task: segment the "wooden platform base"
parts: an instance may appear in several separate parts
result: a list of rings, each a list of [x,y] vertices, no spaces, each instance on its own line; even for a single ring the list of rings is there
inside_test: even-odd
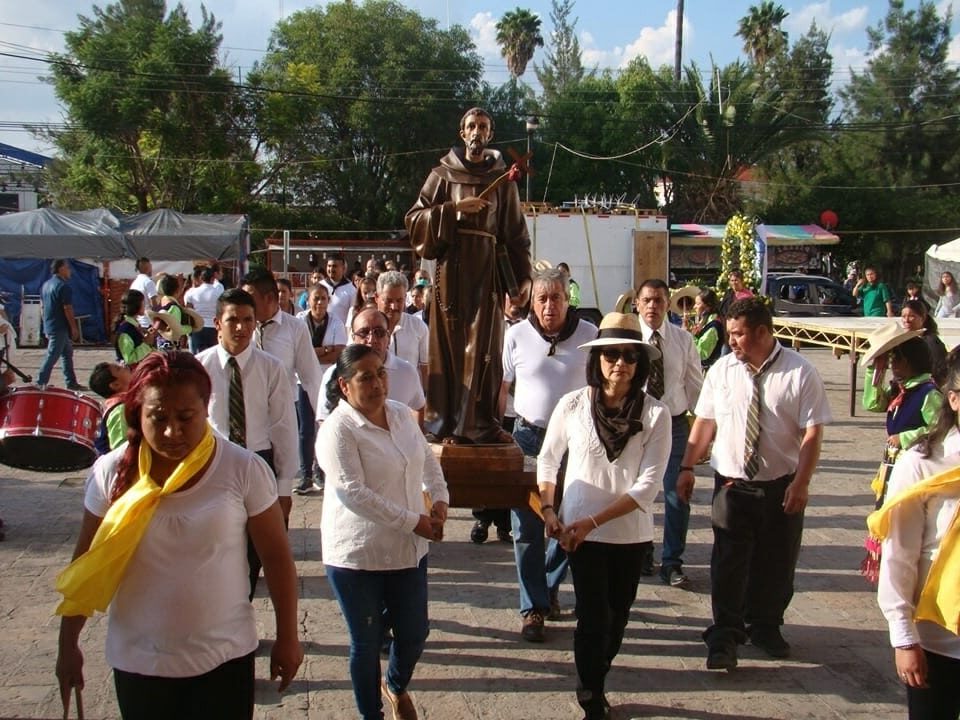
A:
[[[540,503],[535,470],[524,470],[524,455],[516,444],[478,445],[445,445],[437,443],[430,445],[441,465],[449,490],[451,507],[474,508],[499,508],[530,507],[539,512]]]

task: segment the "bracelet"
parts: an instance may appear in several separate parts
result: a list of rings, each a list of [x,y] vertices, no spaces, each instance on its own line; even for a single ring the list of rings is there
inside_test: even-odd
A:
[[[593,523],[595,528],[595,529],[599,529],[599,527],[600,527],[595,518],[593,515],[588,516]]]
[[[694,472],[694,467],[692,466],[687,466],[681,465],[679,468],[679,472],[690,471],[690,472]]]
[[[553,510],[554,506],[552,504],[548,504],[546,505],[542,505],[541,508],[541,512],[543,512],[547,510]]]

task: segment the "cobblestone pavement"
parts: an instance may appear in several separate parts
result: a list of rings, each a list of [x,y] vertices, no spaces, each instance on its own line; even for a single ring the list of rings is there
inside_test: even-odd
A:
[[[668,588],[654,578],[643,578],[621,649],[607,684],[614,718],[689,718],[699,720],[840,718],[880,720],[905,717],[905,694],[895,677],[884,624],[871,589],[856,571],[863,556],[864,518],[872,502],[868,488],[883,435],[881,417],[847,417],[848,362],[820,350],[805,350],[825,378],[836,422],[827,431],[819,472],[814,482],[793,599],[783,632],[794,648],[792,659],[775,662],[749,646],[742,648],[740,666],[732,673],[707,671],[701,633],[709,621],[710,483],[706,466],[699,468],[686,556],[690,589]],[[563,620],[548,624],[546,643],[532,646],[519,640],[518,596],[512,547],[493,539],[480,546],[467,540],[472,521],[467,510],[453,510],[444,541],[431,551],[429,572],[431,635],[410,689],[423,720],[500,719],[574,720],[581,717],[574,698],[572,585],[562,585]],[[83,473],[41,474],[0,467],[0,511],[8,533],[0,552],[0,718],[53,718],[62,716],[53,674],[57,636],[55,574],[69,561],[81,517]],[[263,640],[258,655],[257,718],[356,718],[347,668],[348,643],[344,624],[324,574],[320,553],[321,496],[295,499],[289,534],[299,573],[301,630],[306,656],[298,678],[282,696],[267,682],[269,641]],[[91,620],[81,639],[86,658],[85,710],[88,718],[117,718],[110,672],[103,659],[104,617]],[[272,637],[273,615],[262,584],[255,602],[261,638]],[[82,383],[95,363],[112,355],[101,348],[81,348],[75,355]],[[40,351],[26,350],[19,357],[25,371],[36,372]],[[63,383],[57,369],[52,382]]]

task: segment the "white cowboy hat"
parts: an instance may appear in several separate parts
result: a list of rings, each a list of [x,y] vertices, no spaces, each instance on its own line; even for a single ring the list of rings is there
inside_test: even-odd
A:
[[[682,315],[685,313],[691,313],[693,308],[693,300],[700,294],[701,290],[698,286],[688,285],[671,292],[670,305],[670,311],[677,315]],[[682,308],[683,300],[687,300],[687,309]]]
[[[646,353],[650,362],[660,358],[662,354],[656,347],[644,341],[638,317],[631,313],[611,312],[604,316],[600,324],[598,335],[596,339],[578,346],[581,349],[588,349],[605,346],[631,344],[639,345]]]
[[[869,348],[861,359],[861,366],[868,367],[872,365],[875,360],[897,346],[911,339],[923,336],[925,330],[906,330],[897,322],[891,322],[876,329],[866,338]]]
[[[198,312],[192,308],[188,307],[181,307],[182,319],[185,325],[189,325],[192,329],[193,333],[201,329],[205,326],[205,322]]]

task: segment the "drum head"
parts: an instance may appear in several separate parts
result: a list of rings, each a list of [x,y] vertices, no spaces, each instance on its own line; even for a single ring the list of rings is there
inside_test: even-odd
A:
[[[96,458],[95,451],[71,440],[52,437],[15,436],[4,438],[0,443],[0,463],[16,468],[29,470],[53,472],[81,470],[90,467]]]

